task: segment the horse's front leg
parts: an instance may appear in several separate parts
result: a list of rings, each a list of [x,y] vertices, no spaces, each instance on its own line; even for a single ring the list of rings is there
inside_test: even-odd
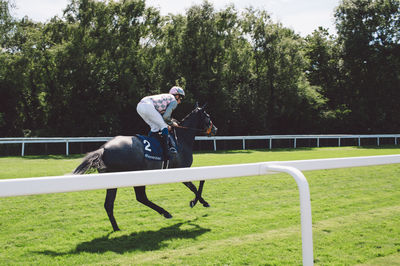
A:
[[[204,207],[210,207],[210,205],[202,198],[202,194],[203,188],[205,181],[203,180],[201,180],[199,186],[198,192],[199,198],[200,203],[202,203]]]
[[[195,200],[194,198],[191,202],[190,200],[190,207],[192,207],[192,208],[196,205],[199,200],[203,205],[205,207],[210,207],[210,206],[201,196],[204,184],[205,181],[200,181],[199,190],[197,190],[196,186],[191,182],[183,182],[195,195]]]

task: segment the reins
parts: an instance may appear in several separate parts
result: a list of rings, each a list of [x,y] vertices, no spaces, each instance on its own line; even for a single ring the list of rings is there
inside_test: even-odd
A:
[[[172,127],[183,129],[190,130],[199,131],[203,131],[203,129],[201,129],[189,127],[179,125],[176,125]]]
[[[178,124],[175,126],[173,127],[177,128],[189,130],[192,130],[201,132],[205,132],[206,134],[210,134],[213,126],[212,121],[210,121],[210,125],[207,129],[207,130],[195,128],[190,127],[182,126]]]
[[[179,123],[177,119],[175,125],[173,127],[187,130],[191,130],[195,131],[202,132],[206,133],[207,135],[211,135],[212,130],[213,128],[213,124],[211,120],[210,121],[209,127],[206,129],[202,129],[190,127],[182,126],[178,124]],[[191,112],[191,113],[186,116],[186,117],[182,119],[181,124],[184,121],[194,113],[194,111]],[[201,108],[196,107],[198,108],[195,110],[202,110],[205,106],[205,105]]]

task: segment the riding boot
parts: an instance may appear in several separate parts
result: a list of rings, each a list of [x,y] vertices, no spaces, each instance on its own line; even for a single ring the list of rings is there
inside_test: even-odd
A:
[[[173,136],[170,134],[168,138],[169,149],[171,154],[176,154],[177,152],[177,148],[176,143]]]
[[[164,158],[168,160],[172,157],[169,149],[168,142],[168,129],[166,128],[164,128],[161,133],[161,145],[163,150],[163,154]]]

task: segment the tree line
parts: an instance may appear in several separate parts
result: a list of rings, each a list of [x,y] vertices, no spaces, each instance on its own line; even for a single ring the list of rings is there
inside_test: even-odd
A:
[[[217,11],[210,2],[205,1],[200,5],[193,5],[183,14],[162,16],[158,10],[146,4],[146,0],[107,1],[71,0],[65,9],[62,17],[54,17],[45,23],[36,22],[26,17],[18,20],[12,16],[13,3],[8,0],[0,0],[0,137],[19,136],[99,136],[128,135],[147,132],[147,127],[136,113],[136,104],[146,95],[166,92],[174,85],[182,86],[188,94],[184,102],[173,114],[179,120],[193,109],[196,102],[208,104],[208,110],[221,135],[361,133],[394,133],[400,131],[400,113],[397,108],[400,100],[400,0],[342,0],[334,11],[337,35],[331,35],[321,26],[305,38],[278,22],[274,22],[267,11],[251,8],[239,12],[232,4]]]

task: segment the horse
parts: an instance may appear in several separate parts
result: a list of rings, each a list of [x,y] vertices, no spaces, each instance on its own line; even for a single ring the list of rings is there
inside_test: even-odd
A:
[[[92,170],[96,170],[100,173],[160,169],[163,167],[164,161],[157,161],[145,159],[143,143],[135,136],[117,136],[107,142],[98,149],[87,154],[80,165],[74,170],[73,174],[84,174]],[[193,160],[193,147],[195,136],[204,133],[208,135],[215,135],[217,130],[205,110],[205,105],[200,107],[196,104],[195,109],[190,113],[178,124],[174,128],[177,152],[169,161],[168,168],[178,168],[191,167]],[[151,208],[166,218],[172,218],[172,215],[167,211],[149,200],[146,194],[145,186],[136,186],[134,189],[137,201]],[[113,212],[117,188],[109,188],[107,190],[104,207],[114,231],[120,231]],[[200,181],[198,189],[192,182],[183,182],[195,195],[194,199],[190,201],[190,207],[194,207],[198,201],[205,207],[211,206],[201,197],[205,180]]]

